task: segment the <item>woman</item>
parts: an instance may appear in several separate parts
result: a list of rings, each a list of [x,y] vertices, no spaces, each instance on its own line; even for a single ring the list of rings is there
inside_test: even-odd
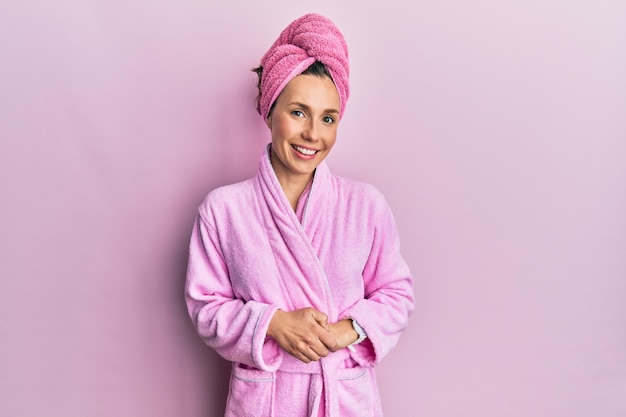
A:
[[[271,141],[261,158],[257,175],[250,180],[212,190],[200,206],[191,239],[186,291],[188,310],[202,339],[233,365],[225,416],[382,416],[373,368],[397,342],[413,309],[412,276],[399,251],[399,240],[392,214],[382,195],[371,186],[332,175],[324,160],[335,144],[337,129],[349,95],[347,46],[342,35],[328,18],[310,13],[292,22],[281,34],[255,70],[259,77],[258,109],[271,132]]]

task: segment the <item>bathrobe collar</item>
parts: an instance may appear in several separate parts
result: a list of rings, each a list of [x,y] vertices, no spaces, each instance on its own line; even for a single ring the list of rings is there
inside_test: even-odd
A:
[[[332,213],[328,209],[336,199],[332,185],[332,176],[325,162],[317,166],[304,211],[303,222],[301,223],[288,200],[271,165],[269,156],[270,144],[264,151],[259,163],[259,170],[256,177],[256,185],[259,189],[258,204],[266,206],[272,220],[264,218],[265,223],[271,220],[272,224],[266,224],[266,229],[271,241],[275,242],[274,255],[280,258],[285,257],[284,261],[276,260],[288,268],[295,285],[301,287],[301,295],[309,299],[312,306],[326,312],[331,318],[337,315],[337,308],[333,302],[327,277],[316,251],[311,243],[319,233],[323,233],[331,224]],[[285,256],[285,246],[291,255]]]

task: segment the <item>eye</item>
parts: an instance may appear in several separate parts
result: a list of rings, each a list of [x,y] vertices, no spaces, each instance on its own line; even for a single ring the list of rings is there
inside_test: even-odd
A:
[[[304,117],[304,113],[302,111],[298,110],[295,110],[291,111],[291,114],[297,117]]]
[[[325,123],[331,124],[335,122],[335,119],[333,117],[329,116],[324,116],[322,120],[323,120],[324,124]]]

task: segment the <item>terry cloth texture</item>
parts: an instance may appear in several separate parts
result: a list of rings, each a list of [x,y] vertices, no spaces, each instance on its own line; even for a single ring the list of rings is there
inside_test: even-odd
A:
[[[323,63],[331,75],[340,97],[340,118],[343,114],[349,95],[349,73],[348,50],[346,42],[342,34],[332,21],[321,15],[312,13],[304,15],[291,23],[280,35],[261,60],[261,65],[263,69],[261,80],[261,95],[257,109],[264,119],[267,118],[272,105],[280,93],[291,80],[304,71],[316,61]]]
[[[186,287],[186,302],[191,317],[201,338],[225,359],[233,362],[226,416],[273,416],[378,417],[382,415],[373,367],[395,346],[414,308],[413,281],[408,267],[400,254],[398,232],[391,212],[382,194],[370,185],[332,175],[324,162],[319,165],[300,209],[294,212],[281,187],[271,166],[267,147],[262,155],[256,177],[246,181],[218,188],[210,192],[199,208],[191,239]],[[311,306],[327,314],[331,323],[350,317],[362,326],[368,337],[352,350],[342,349],[317,361],[306,364],[284,352],[274,340],[265,336],[275,310],[291,311]]]

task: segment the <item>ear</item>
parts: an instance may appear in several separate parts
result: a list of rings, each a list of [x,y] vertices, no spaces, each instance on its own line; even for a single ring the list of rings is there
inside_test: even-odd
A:
[[[265,120],[265,122],[268,128],[271,130],[271,123],[272,117],[271,112]]]

